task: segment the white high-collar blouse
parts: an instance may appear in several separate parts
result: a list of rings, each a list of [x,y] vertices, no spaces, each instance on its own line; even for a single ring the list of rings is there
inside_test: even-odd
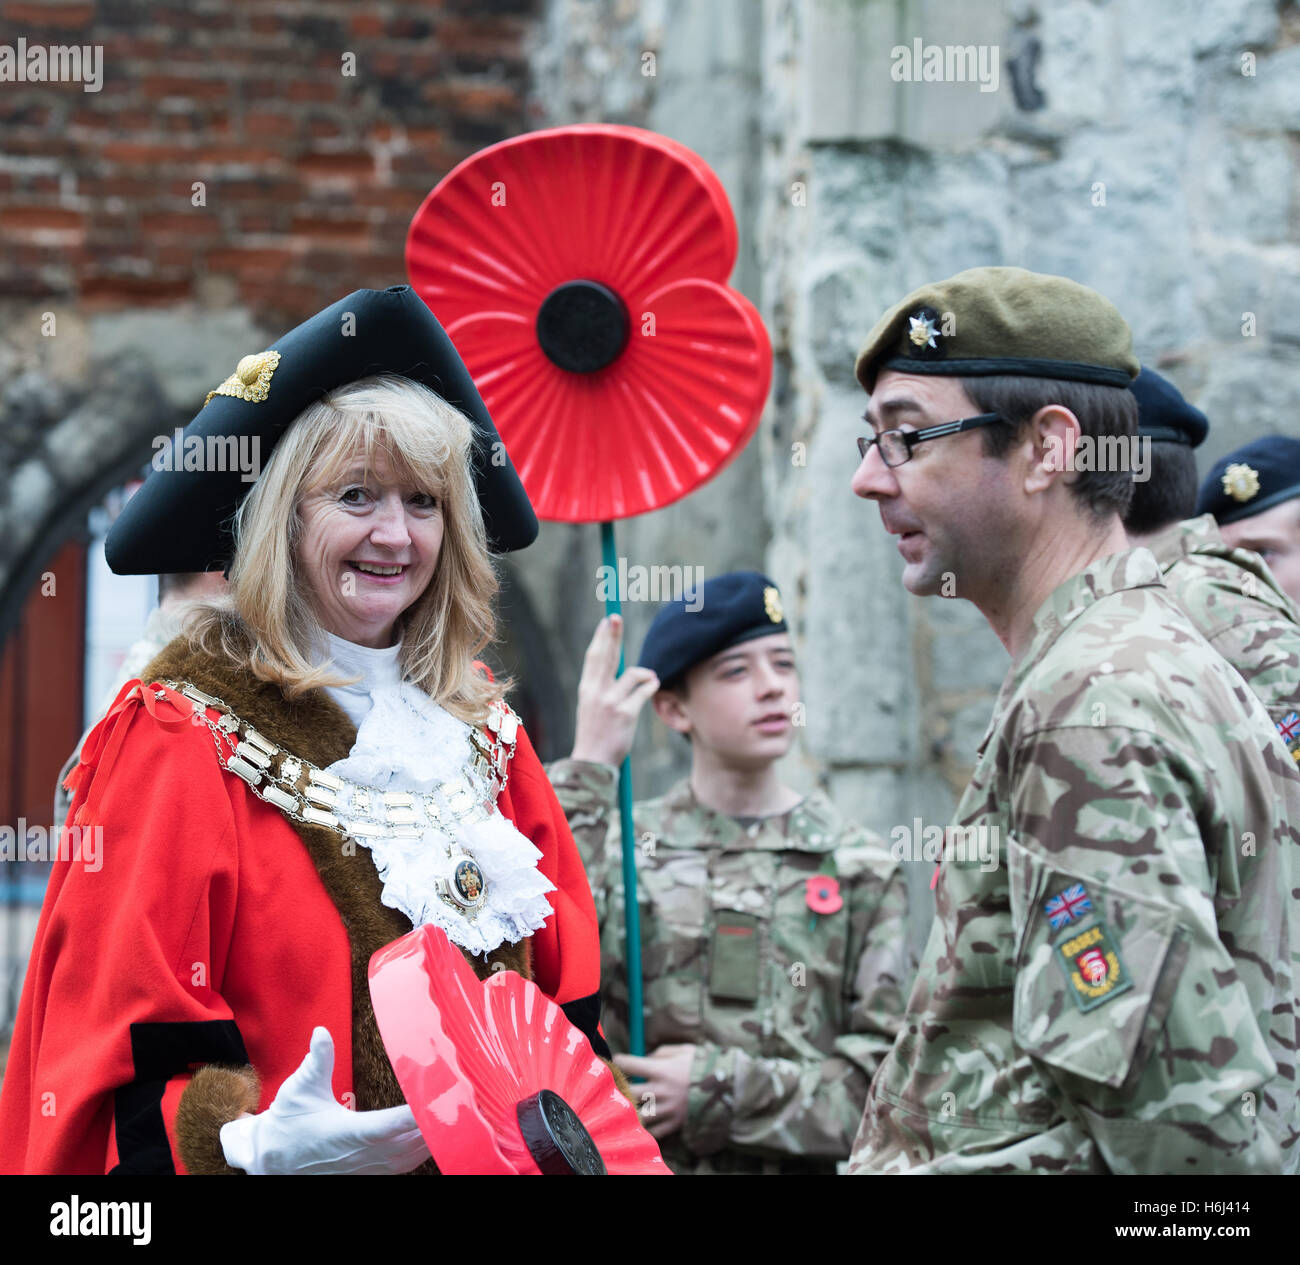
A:
[[[454,821],[449,834],[430,825],[416,838],[358,838],[357,843],[369,847],[383,884],[382,902],[405,913],[415,927],[432,922],[457,945],[483,955],[507,941],[513,943],[541,928],[553,911],[545,894],[555,887],[538,869],[539,850],[494,808],[490,816],[479,822]],[[470,726],[450,714],[418,687],[403,679],[399,661],[401,645],[374,650],[328,634],[328,646],[318,657],[331,660],[341,674],[361,678],[354,684],[325,688],[358,727],[356,742],[347,757],[329,766],[328,771],[345,780],[335,813],[344,818],[382,820],[376,793],[369,812],[360,812],[353,803],[353,784],[375,791],[428,792],[465,772],[471,756]],[[438,896],[438,879],[451,880],[459,854],[471,855],[485,878],[486,901],[472,919]]]

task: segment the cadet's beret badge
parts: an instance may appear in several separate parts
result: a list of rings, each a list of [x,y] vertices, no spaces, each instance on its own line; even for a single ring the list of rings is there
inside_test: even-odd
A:
[[[1257,471],[1249,465],[1242,463],[1235,463],[1228,466],[1222,476],[1223,492],[1242,504],[1253,498],[1259,491],[1260,483]]]
[[[784,617],[782,604],[779,592],[774,586],[766,586],[763,593],[765,613],[773,623],[780,623]]]
[[[932,306],[922,306],[908,318],[907,341],[907,354],[914,359],[939,359],[945,354],[945,350],[938,341],[944,337],[940,328],[941,314]]]

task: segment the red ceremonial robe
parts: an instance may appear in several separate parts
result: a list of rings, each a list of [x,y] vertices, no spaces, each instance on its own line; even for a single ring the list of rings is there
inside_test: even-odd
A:
[[[218,765],[213,734],[182,698],[160,700],[128,684],[83,745],[81,763],[68,781],[74,795],[70,824],[102,829],[100,849],[54,867],[36,933],[0,1099],[0,1173],[187,1172],[226,1171],[219,1126],[244,1110],[262,1111],[306,1055],[313,1026],[328,1027],[336,1050],[333,1085],[338,1101],[364,1111],[404,1101],[377,1032],[365,979],[371,953],[411,929],[405,916],[380,902],[381,884],[368,850],[324,828],[292,822]],[[499,808],[542,853],[538,866],[557,888],[547,896],[555,913],[535,935],[470,962],[483,978],[497,961],[532,978],[608,1058],[599,1030],[599,946],[594,906],[574,840],[531,744],[521,728]],[[146,669],[144,680],[191,681],[286,749],[323,768],[348,754],[356,729],[322,689],[288,702],[276,687],[235,673],[220,659],[191,652],[178,640]]]

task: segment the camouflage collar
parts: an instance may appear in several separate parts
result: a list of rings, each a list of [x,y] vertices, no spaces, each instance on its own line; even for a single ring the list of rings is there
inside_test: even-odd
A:
[[[1262,575],[1262,560],[1248,551],[1232,549],[1224,542],[1212,513],[1174,523],[1148,542],[1146,546],[1156,557],[1164,574],[1180,560],[1193,554],[1220,558],[1231,558]],[[1254,559],[1252,566],[1246,559]]]
[[[843,824],[838,812],[823,791],[814,790],[786,813],[764,818],[747,829],[733,818],[702,803],[695,795],[688,778],[676,784],[664,797],[662,803],[667,815],[683,825],[690,822],[692,827],[673,829],[670,838],[660,838],[658,846],[688,848],[743,848],[759,850],[825,853],[834,849]]]
[[[1101,600],[1122,592],[1147,587],[1165,587],[1160,566],[1148,548],[1140,547],[1105,556],[1091,564],[1058,586],[1041,605],[1034,618],[1032,635],[1027,645],[1011,666],[1000,691],[989,726],[979,747],[981,754],[1000,723],[1000,718],[1030,671],[1046,655],[1065,629]]]
[[[1205,557],[1224,560],[1255,576],[1257,581],[1252,594],[1269,605],[1277,608],[1294,620],[1298,619],[1296,606],[1281,588],[1261,557],[1251,550],[1229,547],[1220,534],[1216,520],[1211,513],[1175,524],[1152,540],[1147,546],[1155,555],[1163,573],[1167,574],[1175,564],[1189,557]]]
[[[1213,516],[1208,514],[1200,517],[1173,523],[1144,544],[1155,556],[1164,574],[1177,562],[1192,553],[1212,552],[1221,557],[1226,550]]]

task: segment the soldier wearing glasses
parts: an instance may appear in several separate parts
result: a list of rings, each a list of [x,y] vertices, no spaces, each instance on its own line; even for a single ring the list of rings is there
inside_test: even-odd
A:
[[[877,503],[885,530],[898,537],[905,588],[918,595],[954,592],[980,608],[1013,658],[955,822],[998,839],[1000,864],[989,873],[954,849],[937,876],[935,921],[899,1038],[874,1080],[850,1165],[852,1172],[1295,1172],[1300,1155],[1300,1107],[1295,1090],[1297,918],[1290,893],[1300,885],[1300,777],[1260,704],[1173,602],[1151,553],[1129,547],[1121,521],[1134,487],[1125,457],[1138,413],[1128,384],[1138,371],[1127,326],[1109,301],[1073,281],[1009,268],[979,268],[912,293],[877,322],[855,364],[871,400],[853,491]]]

